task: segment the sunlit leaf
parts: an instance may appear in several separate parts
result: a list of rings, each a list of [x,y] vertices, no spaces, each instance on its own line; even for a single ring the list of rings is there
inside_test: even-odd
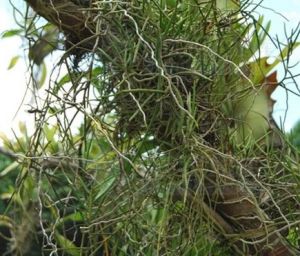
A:
[[[3,200],[9,200],[16,201],[13,199],[16,199],[16,195],[14,190],[12,188],[12,191],[5,192],[0,195],[0,198]]]
[[[51,127],[47,125],[46,124],[43,128],[44,130],[44,134],[46,138],[54,152],[52,153],[55,153],[58,149],[58,143],[56,141],[54,137],[57,131],[57,126],[51,126]]]
[[[5,144],[10,144],[10,140],[7,136],[7,135],[2,132],[0,132],[0,138],[4,143]]]
[[[20,57],[21,56],[16,55],[18,56],[15,56],[12,58],[11,59],[7,69],[9,70],[13,68],[17,63]]]
[[[61,86],[71,81],[71,77],[70,77],[69,73],[65,75],[59,80],[60,81],[56,84],[59,86]]]
[[[41,73],[40,78],[38,82],[39,86],[39,88],[42,87],[43,84],[45,83],[47,75],[47,68],[45,63],[43,62],[41,66]]]
[[[7,38],[12,37],[18,35],[20,35],[23,31],[23,29],[10,29],[12,30],[8,30],[4,32],[3,32],[1,37],[3,38]]]
[[[14,162],[9,165],[3,170],[1,170],[0,175],[0,177],[4,177],[5,176],[12,171],[16,169],[19,165],[19,164],[18,162]]]
[[[244,96],[237,101],[234,109],[235,117],[238,121],[237,129],[235,135],[237,144],[243,144],[248,143],[253,144],[260,140],[264,139],[266,143],[272,143],[272,141],[268,141],[267,136],[268,132],[270,128],[270,118],[272,115],[274,100],[272,100],[271,95],[274,91],[278,85],[277,77],[277,73],[276,71],[271,74],[260,81],[261,84],[257,91],[251,88]],[[272,139],[276,139],[275,137]]]
[[[256,85],[263,81],[266,76],[267,76],[269,72],[284,60],[286,59],[291,52],[293,50],[300,45],[300,43],[296,43],[292,46],[287,46],[282,50],[280,55],[271,63],[268,62],[269,57],[264,57],[257,60],[249,64],[251,74],[250,77],[251,81]]]

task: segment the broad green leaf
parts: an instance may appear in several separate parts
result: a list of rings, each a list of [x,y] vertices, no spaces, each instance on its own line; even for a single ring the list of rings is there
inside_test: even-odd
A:
[[[20,35],[21,31],[22,32],[24,31],[21,29],[10,29],[12,30],[8,30],[4,32],[3,32],[1,37],[3,38],[7,38],[12,37],[18,35]]]
[[[234,135],[235,137],[234,139],[237,145],[243,145],[247,144],[253,146],[257,141],[263,141],[267,145],[269,143],[273,143],[273,141],[268,141],[268,135],[270,127],[270,116],[272,116],[273,106],[274,103],[271,97],[272,92],[275,90],[278,83],[277,78],[277,72],[275,71],[270,75],[264,78],[264,83],[256,90],[249,88],[246,94],[238,100],[236,101],[234,111],[236,120],[240,120],[237,123],[237,128]],[[273,139],[276,140],[275,136]]]
[[[61,86],[71,81],[71,79],[69,73],[65,75],[59,80],[60,81],[56,84],[59,86]]]
[[[298,47],[300,44],[300,42],[296,43],[292,46],[293,47],[289,46],[285,47],[281,52],[281,53],[272,63],[268,63],[268,61],[269,57],[265,57],[261,58],[256,61],[250,63],[249,65],[251,74],[250,77],[251,81],[256,85],[260,84],[268,74],[270,71],[287,58],[291,51]]]
[[[101,91],[102,87],[102,81],[101,74],[103,74],[103,67],[99,66],[95,68],[92,71],[91,78],[89,77],[90,75],[90,73],[87,74],[87,79],[91,81],[91,84],[96,90]]]
[[[79,256],[81,255],[80,250],[80,248],[76,246],[73,242],[66,238],[58,232],[56,230],[55,234],[55,238],[60,247],[69,255],[74,256]]]
[[[17,63],[20,57],[20,56],[17,55],[17,56],[12,57],[7,69],[9,70],[13,68]]]

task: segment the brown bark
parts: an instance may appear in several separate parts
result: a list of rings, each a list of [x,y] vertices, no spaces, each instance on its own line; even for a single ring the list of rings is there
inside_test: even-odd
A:
[[[75,4],[69,0],[53,0],[49,1],[39,0],[25,0],[33,9],[36,13],[58,27],[66,36],[69,44],[80,48],[89,50],[93,49],[95,42],[95,25],[93,21],[91,16],[87,15],[83,10],[83,8]]]
[[[278,232],[275,224],[259,206],[254,195],[245,187],[237,182],[233,182],[233,179],[229,179],[216,184],[210,180],[207,184],[207,189],[209,193],[210,206],[219,214],[223,217],[226,222],[232,227],[233,233],[226,234],[229,241],[231,241],[237,252],[241,255],[252,255],[275,256],[286,256],[298,255],[298,252],[291,246],[288,243],[282,235]]]

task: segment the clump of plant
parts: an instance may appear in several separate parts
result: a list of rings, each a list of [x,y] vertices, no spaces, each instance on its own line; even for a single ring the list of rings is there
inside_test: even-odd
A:
[[[273,101],[270,96],[279,84],[274,68],[281,63],[287,64],[292,50],[298,46],[296,32],[273,63],[259,54],[261,45],[268,35],[269,23],[265,25],[262,18],[256,19],[245,9],[250,2],[228,1],[94,1],[87,3],[63,1],[26,0],[36,14],[29,11],[26,17],[26,38],[36,41],[29,48],[29,58],[33,67],[40,67],[43,60],[34,55],[46,56],[56,48],[64,48],[64,55],[54,69],[48,86],[46,99],[31,109],[37,120],[36,131],[30,139],[22,158],[23,166],[17,191],[23,191],[30,180],[32,191],[30,198],[33,220],[32,230],[38,239],[43,238],[44,250],[50,254],[91,255],[223,255],[295,255],[299,230],[297,208],[299,207],[297,165],[272,117]],[[34,14],[47,19],[45,27],[37,28]],[[63,66],[67,68],[66,74],[59,75]],[[33,81],[42,82],[33,72]],[[44,47],[36,48],[42,42],[48,42]],[[51,26],[54,31],[48,41]],[[74,128],[76,122],[80,122],[79,128]]]

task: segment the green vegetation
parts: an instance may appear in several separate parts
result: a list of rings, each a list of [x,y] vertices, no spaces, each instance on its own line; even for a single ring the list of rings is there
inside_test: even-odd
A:
[[[300,184],[299,165],[295,160],[295,153],[272,120],[273,101],[270,96],[279,84],[275,68],[282,63],[289,69],[289,57],[297,46],[298,30],[288,37],[288,42],[278,52],[278,58],[270,63],[267,57],[260,55],[261,46],[268,37],[269,24],[261,17],[254,19],[250,1],[225,0],[213,1],[160,1],[112,1],[26,0],[28,7],[18,29],[6,32],[3,37],[20,36],[28,43],[28,57],[33,91],[47,91],[45,99],[36,98],[36,103],[30,111],[35,116],[36,128],[33,134],[29,135],[24,125],[20,125],[21,135],[13,142],[4,137],[5,150],[12,152],[1,176],[3,180],[0,220],[1,252],[11,255],[184,255],[189,256],[200,255],[297,255],[299,236],[299,190]],[[62,57],[51,70],[45,64],[45,58],[56,50],[63,50]],[[47,72],[51,74],[49,84],[45,84]],[[13,68],[18,58],[14,57],[9,68]]]

